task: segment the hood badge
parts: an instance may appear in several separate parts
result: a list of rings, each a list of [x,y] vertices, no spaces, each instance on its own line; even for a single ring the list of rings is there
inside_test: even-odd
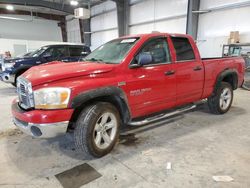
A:
[[[126,84],[126,82],[124,81],[120,82],[118,82],[118,86],[125,86]]]

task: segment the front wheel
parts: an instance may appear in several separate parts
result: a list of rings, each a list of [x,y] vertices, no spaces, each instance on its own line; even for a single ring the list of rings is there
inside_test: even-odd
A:
[[[76,147],[78,151],[84,152],[87,157],[101,157],[107,154],[112,150],[116,143],[118,139],[119,133],[119,128],[121,123],[120,118],[119,112],[117,110],[112,104],[104,102],[100,102],[89,106],[84,109],[80,115],[76,123],[76,127],[74,131],[74,138]]]
[[[223,114],[227,112],[230,108],[232,104],[233,98],[233,91],[232,87],[229,83],[225,82],[221,82],[220,86],[217,89],[216,93],[212,96],[208,98],[208,105],[211,112],[215,114]]]

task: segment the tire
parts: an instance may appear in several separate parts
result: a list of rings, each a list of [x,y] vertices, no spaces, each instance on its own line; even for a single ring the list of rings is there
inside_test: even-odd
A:
[[[77,151],[84,152],[84,155],[88,158],[94,158],[92,157],[98,158],[103,156],[109,153],[114,147],[118,139],[119,135],[119,128],[121,124],[120,116],[118,111],[112,104],[104,102],[98,102],[87,107],[82,111],[78,118],[76,123],[76,127],[74,131],[74,140]],[[109,138],[108,140],[107,135]]]
[[[14,81],[14,83],[10,83],[15,87],[16,87],[17,81],[18,76],[22,75],[19,73],[20,74],[16,74]]]
[[[233,91],[232,87],[229,83],[225,82],[221,82],[220,86],[216,90],[214,95],[208,98],[208,105],[211,112],[211,113],[218,114],[223,114],[227,112],[230,108],[232,104],[233,98]]]

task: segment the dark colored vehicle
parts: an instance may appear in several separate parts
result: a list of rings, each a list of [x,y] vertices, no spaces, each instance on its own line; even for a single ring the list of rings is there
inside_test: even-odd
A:
[[[2,64],[2,71],[0,74],[0,79],[5,82],[7,83],[11,83],[16,86],[16,81],[18,76],[19,76],[32,67],[35,66],[53,61],[72,62],[80,61],[79,60],[87,55],[91,52],[89,47],[82,45],[68,45],[62,44],[64,45],[50,45],[42,47],[39,49],[35,51],[18,58],[6,59]]]

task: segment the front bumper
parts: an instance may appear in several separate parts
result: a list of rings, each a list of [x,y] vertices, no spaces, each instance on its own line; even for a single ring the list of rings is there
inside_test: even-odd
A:
[[[14,83],[15,81],[15,75],[9,73],[1,72],[0,75],[0,80],[5,82],[8,83]]]
[[[12,109],[13,121],[16,126],[23,132],[34,137],[44,138],[48,138],[55,137],[62,134],[65,134],[67,130],[69,121],[73,113],[73,109],[53,110],[33,110],[27,111],[20,108],[16,100],[14,100],[12,104]]]
[[[25,122],[19,120],[15,118],[13,118],[13,121],[16,126],[23,132],[28,135],[35,137],[44,138],[50,138],[65,134],[67,130],[68,124],[69,123],[68,121],[53,123],[41,124],[37,124]]]

